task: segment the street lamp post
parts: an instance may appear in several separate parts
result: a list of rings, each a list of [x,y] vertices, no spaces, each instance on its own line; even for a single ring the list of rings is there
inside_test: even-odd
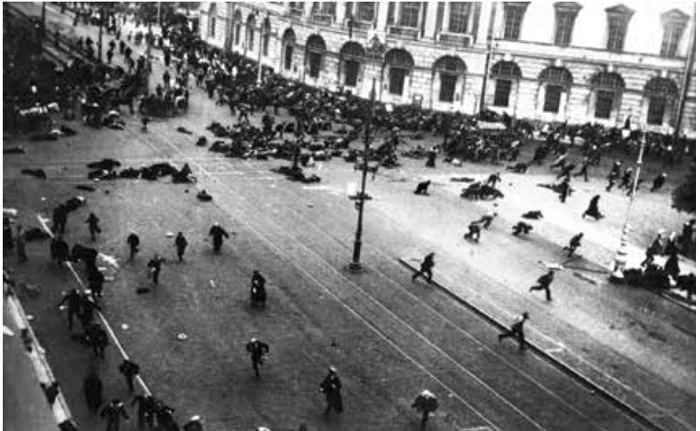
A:
[[[610,276],[610,280],[616,284],[624,281],[624,271],[627,261],[627,254],[628,256],[627,245],[628,241],[627,237],[629,230],[629,223],[640,174],[643,161],[643,155],[648,133],[645,132],[642,138],[640,145],[638,157],[636,164],[636,170],[634,180],[632,186],[632,192],[629,201],[626,215],[620,239],[620,245],[616,253],[613,270]]]
[[[102,35],[103,30],[104,8],[100,8],[98,23],[99,28],[98,29],[98,63],[102,63],[102,49],[103,39]]]
[[[350,269],[355,271],[363,269],[360,261],[362,242],[362,232],[363,222],[364,204],[367,199],[366,190],[366,183],[368,164],[368,160],[370,145],[370,130],[375,110],[375,100],[376,94],[375,87],[377,78],[373,78],[370,103],[371,107],[368,114],[368,118],[366,123],[365,138],[365,143],[363,156],[362,173],[361,190],[359,194],[356,198],[358,201],[358,220],[354,244],[352,261],[349,266]]]
[[[262,60],[263,40],[263,24],[261,21],[259,32],[260,33],[259,40],[258,60],[257,81],[257,86],[261,88],[262,78],[262,65],[261,58]]]

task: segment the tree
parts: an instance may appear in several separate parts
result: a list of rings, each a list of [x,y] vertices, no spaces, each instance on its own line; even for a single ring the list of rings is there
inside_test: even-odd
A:
[[[683,183],[677,186],[673,193],[673,207],[678,210],[692,213],[696,211],[696,163],[694,159],[690,164],[689,169],[686,175],[685,180]]]

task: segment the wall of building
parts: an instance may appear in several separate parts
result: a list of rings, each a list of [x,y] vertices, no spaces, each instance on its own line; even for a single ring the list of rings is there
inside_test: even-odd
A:
[[[503,40],[503,2],[478,2],[478,13],[472,13],[470,27],[474,30],[469,47],[455,47],[439,42],[438,3],[430,1],[422,12],[424,18],[423,31],[415,38],[392,36],[386,24],[389,2],[379,2],[374,21],[368,30],[355,28],[351,38],[345,19],[345,3],[337,3],[335,16],[328,22],[316,22],[311,13],[311,2],[306,2],[301,16],[290,15],[288,2],[264,3],[216,3],[217,22],[215,36],[208,37],[210,3],[202,3],[200,9],[202,37],[212,45],[238,52],[271,68],[285,76],[319,87],[346,90],[368,98],[375,79],[379,101],[403,105],[419,101],[422,107],[443,111],[478,112],[483,83],[486,79],[484,98],[485,108],[509,113],[519,118],[565,121],[572,123],[596,122],[608,125],[622,125],[628,117],[634,126],[663,132],[674,126],[677,114],[673,105],[667,107],[663,126],[647,126],[646,121],[649,101],[644,92],[645,85],[656,76],[672,79],[681,93],[688,48],[695,30],[694,4],[686,2],[623,3],[634,11],[629,23],[623,52],[607,52],[607,15],[604,9],[620,4],[616,2],[583,4],[575,23],[570,46],[560,47],[552,44],[555,28],[554,1],[532,2],[528,5],[522,24],[520,41]],[[403,49],[410,53],[414,63],[402,95],[389,94],[388,66],[383,61],[366,59],[361,63],[357,87],[343,87],[344,73],[340,53],[345,42],[356,41],[367,50],[374,36],[381,42],[384,54],[392,49]],[[485,73],[491,25],[493,29],[492,54],[489,69],[498,61],[513,61],[520,67],[522,78],[514,82],[509,106],[505,108],[494,107],[495,77]],[[615,102],[611,116],[608,120],[594,118],[596,93],[590,81],[599,72],[619,73],[624,82],[624,89]],[[562,94],[559,113],[543,113],[544,85],[539,79],[540,73],[549,66],[564,67],[572,74],[573,84]],[[676,8],[691,17],[679,43],[679,57],[665,58],[659,55],[663,33],[661,14]],[[466,64],[466,72],[457,78],[454,102],[439,102],[440,76],[433,66],[442,56],[456,56]],[[311,35],[321,35],[326,47],[320,77],[309,76],[306,43]],[[694,133],[695,115],[695,78],[693,73],[680,126]],[[290,28],[295,36],[293,63],[290,71],[283,68],[283,36]],[[269,19],[271,30],[268,55],[260,56],[260,24],[264,18]],[[255,41],[253,50],[247,48],[247,25],[250,14],[255,15]],[[241,36],[239,44],[233,43],[234,13],[241,15]],[[444,16],[450,12],[446,6]]]

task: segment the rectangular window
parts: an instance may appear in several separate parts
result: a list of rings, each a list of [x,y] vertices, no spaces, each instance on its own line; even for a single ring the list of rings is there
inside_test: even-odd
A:
[[[211,17],[210,20],[209,33],[209,37],[215,37],[216,22],[216,18],[215,17]]]
[[[676,57],[679,43],[683,30],[683,26],[675,24],[665,25],[662,41],[661,56],[666,57]]]
[[[519,40],[521,25],[525,10],[526,9],[520,6],[510,5],[506,5],[504,8],[504,33],[503,38],[507,40]]]
[[[511,90],[512,82],[509,80],[496,79],[496,85],[494,101],[494,106],[501,107],[509,107],[509,98]]]
[[[399,68],[391,68],[389,72],[390,83],[389,88],[389,93],[396,95],[403,95],[405,77],[406,75],[406,70]]]
[[[556,30],[554,44],[560,46],[569,46],[571,41],[571,37],[576,16],[576,13],[565,11],[557,11],[556,16]]]
[[[400,26],[416,28],[418,27],[419,19],[419,15],[421,6],[420,2],[400,2],[399,17],[399,24]]]
[[[596,93],[595,112],[594,114],[595,118],[605,119],[609,119],[611,115],[615,94],[613,91],[598,90]]]
[[[396,2],[390,2],[388,6],[387,21],[387,25],[393,25],[395,21]]]
[[[627,27],[627,20],[620,16],[608,16],[608,35],[607,50],[614,52],[622,52],[623,50]]]
[[[291,68],[293,57],[293,53],[294,47],[291,45],[286,45],[285,47],[284,66],[285,70],[290,70]]]
[[[647,117],[647,123],[650,125],[662,125],[665,111],[665,98],[661,97],[650,97],[648,112]]]
[[[240,24],[236,24],[235,26],[234,37],[234,41],[235,45],[240,45],[240,40],[241,26]]]
[[[559,112],[560,103],[562,90],[562,86],[552,85],[547,85],[545,89],[545,101],[543,110],[544,112],[555,113],[555,114]]]
[[[255,39],[255,33],[254,28],[252,28],[249,30],[248,37],[248,48],[249,50],[253,50],[254,49]]]
[[[263,46],[262,44],[263,54],[264,56],[268,56],[269,44],[270,37],[269,33],[268,33],[263,36]]]
[[[357,81],[359,72],[359,63],[353,60],[349,60],[345,62],[345,86],[355,87],[357,85]]]
[[[471,11],[472,3],[468,2],[456,2],[452,3],[449,3],[450,7],[449,21],[448,26],[448,31],[452,33],[467,33],[469,19]]]
[[[322,54],[315,52],[309,52],[309,75],[313,78],[318,78],[320,74]]]
[[[357,20],[365,22],[374,22],[375,6],[374,2],[357,2]]]
[[[441,74],[440,78],[441,82],[439,97],[439,101],[444,102],[453,102],[454,100],[457,78],[457,76],[449,74]]]

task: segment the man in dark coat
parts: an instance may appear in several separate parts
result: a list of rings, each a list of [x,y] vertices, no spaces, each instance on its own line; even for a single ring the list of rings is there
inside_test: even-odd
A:
[[[67,303],[68,319],[69,329],[72,330],[73,326],[73,316],[80,316],[81,304],[82,298],[79,291],[77,289],[73,289],[66,293],[61,301],[58,305],[59,307],[66,303]]]
[[[428,180],[423,182],[418,183],[418,184],[415,191],[414,190],[414,194],[419,195],[428,195],[428,187],[430,186],[431,182],[432,181]]]
[[[564,247],[563,251],[569,251],[568,257],[572,257],[577,248],[580,247],[582,238],[584,234],[583,233],[579,233],[571,238],[568,246]]]
[[[490,187],[495,187],[497,183],[502,181],[501,177],[499,172],[495,173],[492,173],[488,178],[486,181],[486,184],[492,186]]]
[[[130,393],[133,393],[134,387],[134,377],[139,374],[140,370],[139,365],[125,358],[120,365],[118,369],[120,373],[124,376]]]
[[[90,326],[93,320],[95,310],[101,311],[101,307],[95,303],[91,296],[86,294],[82,294],[80,298],[80,307],[81,313],[79,316],[81,320],[82,326],[86,329]]]
[[[567,198],[571,193],[571,186],[568,178],[565,178],[559,186],[559,192],[560,202],[565,203]]]
[[[130,405],[138,404],[137,413],[138,422],[137,423],[139,430],[143,430],[146,424],[150,429],[153,429],[155,416],[156,405],[156,401],[154,397],[150,395],[136,395]]]
[[[666,173],[663,173],[659,175],[653,180],[651,191],[652,192],[654,192],[660,189],[664,185],[667,175]]]
[[[64,205],[65,204],[60,204],[53,210],[52,221],[52,225],[54,233],[63,234],[65,233],[65,229],[67,221],[67,214],[68,212]]]
[[[434,253],[432,252],[425,256],[421,264],[419,271],[415,273],[412,277],[412,281],[415,281],[420,275],[425,276],[428,283],[432,283],[432,269],[434,266]]]
[[[92,241],[96,241],[96,236],[95,238],[96,233],[101,233],[101,230],[99,226],[99,218],[96,217],[94,213],[90,213],[90,214],[86,222],[88,225]]]
[[[519,221],[516,225],[512,226],[512,234],[516,236],[520,235],[522,233],[527,234],[531,231],[533,227],[531,224],[521,221]]]
[[[103,294],[103,287],[105,279],[104,275],[96,268],[94,268],[89,271],[88,276],[89,288],[95,300],[98,298],[102,298]]]
[[[123,403],[119,399],[115,399],[102,409],[100,416],[107,421],[107,431],[119,431],[120,423],[122,418],[128,420],[129,416]]]
[[[55,260],[60,268],[63,262],[68,261],[70,252],[69,250],[69,246],[60,234],[59,235],[51,240],[50,247],[51,254],[52,260]]]
[[[153,258],[148,262],[147,267],[152,278],[154,285],[158,286],[159,276],[164,259],[160,258],[158,254],[154,254]]]
[[[223,241],[223,238],[229,238],[229,234],[217,223],[214,223],[209,232],[209,236],[213,237],[214,252],[218,254],[220,252]]]
[[[525,311],[522,315],[518,316],[514,322],[511,326],[510,329],[498,335],[499,344],[504,338],[511,338],[509,337],[517,338],[519,345],[520,350],[525,350],[526,348],[524,332],[524,325],[525,321],[529,319],[529,313]]]
[[[178,233],[175,239],[175,246],[177,251],[178,261],[182,261],[185,250],[188,245],[188,243],[182,232],[178,232]]]
[[[546,300],[551,302],[551,295],[550,286],[554,278],[554,270],[549,270],[548,273],[538,278],[536,285],[530,287],[529,291],[531,292],[537,290],[545,290],[546,294]]]
[[[587,209],[583,214],[582,218],[589,216],[594,217],[597,221],[605,216],[599,211],[598,204],[601,195],[595,195],[591,200]]]
[[[87,404],[89,409],[93,414],[97,412],[103,401],[103,385],[101,380],[93,368],[83,382],[83,390],[85,394]]]
[[[130,260],[133,260],[136,254],[139,251],[140,239],[139,237],[133,230],[127,238],[127,244],[129,245],[130,253]]]
[[[85,337],[87,345],[93,349],[94,357],[100,357],[104,362],[105,356],[105,350],[109,343],[109,339],[106,331],[97,324],[90,324],[85,330]]]
[[[264,363],[264,355],[268,354],[270,350],[269,345],[263,342],[256,339],[257,338],[252,338],[246,345],[246,350],[251,356],[252,366],[255,372],[256,378],[260,379],[259,366]]]
[[[332,366],[330,366],[328,374],[320,384],[319,391],[325,394],[327,403],[327,408],[325,412],[326,415],[330,413],[331,409],[335,409],[338,414],[342,413],[343,407],[341,393],[340,391],[342,387],[341,381],[337,375],[337,370]]]

